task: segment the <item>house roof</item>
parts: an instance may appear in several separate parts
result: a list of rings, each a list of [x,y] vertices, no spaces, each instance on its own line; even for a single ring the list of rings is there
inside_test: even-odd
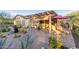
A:
[[[12,19],[17,19],[15,18],[19,16],[25,19],[27,18],[21,15],[17,15]]]
[[[13,19],[14,19],[18,16],[22,17],[26,19],[26,18],[33,19],[34,16],[36,20],[37,19],[42,19],[43,20],[45,16],[52,14],[50,15],[55,16],[57,16],[56,12],[52,11],[47,11],[45,12],[34,14],[24,16],[20,15],[16,15]]]
[[[31,17],[29,18],[33,18],[34,17],[38,19],[42,19],[42,21],[44,17],[50,15],[51,14],[53,16],[57,16],[57,14],[53,11],[46,11],[48,12],[36,13],[38,14],[27,15]]]

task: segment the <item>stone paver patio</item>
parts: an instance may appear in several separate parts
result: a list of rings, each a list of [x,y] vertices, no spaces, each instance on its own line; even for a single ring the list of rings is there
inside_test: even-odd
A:
[[[48,38],[49,34],[49,33],[45,31],[34,29],[33,30],[29,30],[28,33],[24,34],[21,34],[26,37],[28,36],[26,35],[30,35],[31,37],[30,38],[34,41],[30,44],[31,45],[26,48],[30,49],[42,49],[40,48],[50,49],[49,44],[49,38],[48,40],[49,36]],[[13,35],[9,35],[7,39],[6,44],[4,47],[4,49],[21,49],[21,47],[19,43],[19,39],[18,41],[19,38],[15,39],[14,40]],[[76,48],[75,45],[73,37],[71,33],[69,35],[63,36],[61,38],[62,42],[63,40],[64,46],[65,46],[69,48]],[[54,36],[53,33],[52,35]]]

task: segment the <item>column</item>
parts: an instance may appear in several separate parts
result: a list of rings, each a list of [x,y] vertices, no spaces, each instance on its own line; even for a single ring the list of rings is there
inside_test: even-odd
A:
[[[49,20],[49,34],[51,34],[51,16],[50,14],[48,18]]]

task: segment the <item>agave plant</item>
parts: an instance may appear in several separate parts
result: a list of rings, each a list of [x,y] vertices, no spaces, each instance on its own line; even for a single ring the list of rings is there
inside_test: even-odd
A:
[[[27,47],[30,46],[32,42],[32,40],[31,36],[27,35],[27,36],[22,37],[19,39],[22,50],[23,49],[29,48]]]
[[[21,37],[23,38],[20,38],[21,47],[22,49],[27,48],[27,41],[26,37]]]
[[[0,39],[0,48],[1,50],[4,46],[6,42],[6,39]]]

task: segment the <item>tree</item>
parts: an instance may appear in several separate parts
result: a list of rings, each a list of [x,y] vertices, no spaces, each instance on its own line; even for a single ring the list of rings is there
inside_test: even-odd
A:
[[[0,11],[0,16],[4,18],[10,18],[12,16],[10,14],[3,11],[1,13]]]
[[[2,11],[1,13],[0,11],[0,22],[3,24],[12,24],[13,21],[11,19],[11,15],[8,13]]]
[[[72,12],[66,16],[73,17],[71,18],[70,19],[68,22],[73,29],[74,24],[75,25],[79,25],[79,11],[75,11],[73,12]]]

